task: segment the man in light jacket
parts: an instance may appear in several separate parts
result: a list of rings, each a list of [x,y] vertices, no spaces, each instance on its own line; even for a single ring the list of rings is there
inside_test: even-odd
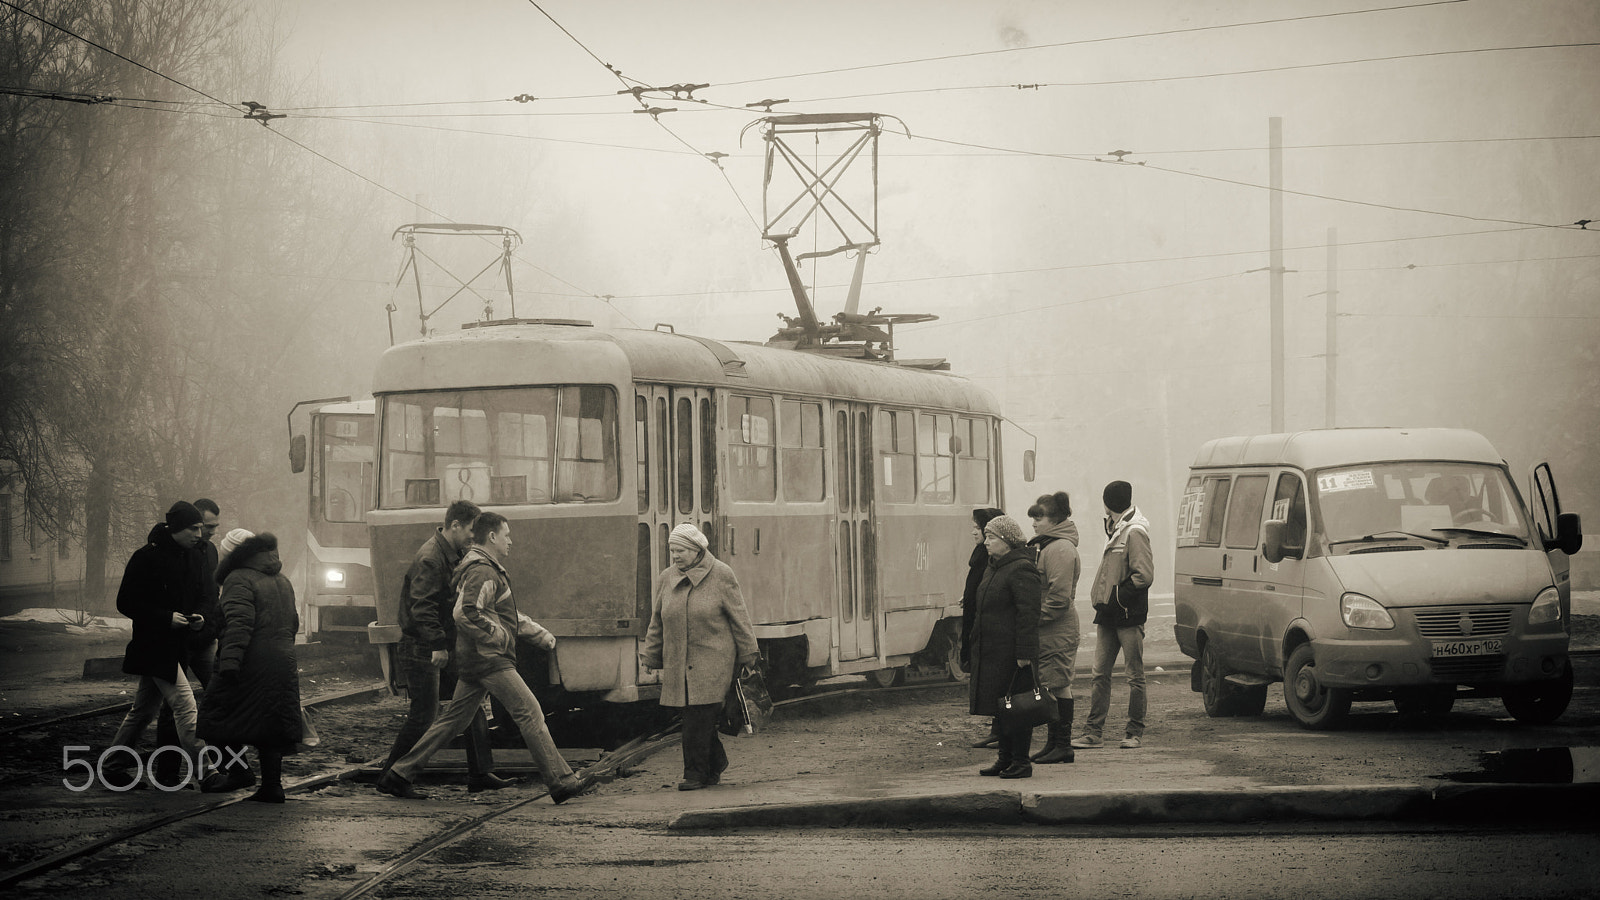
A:
[[[1071,741],[1072,748],[1093,749],[1103,746],[1102,732],[1109,708],[1111,674],[1120,651],[1126,661],[1130,692],[1125,738],[1119,746],[1125,749],[1140,748],[1145,727],[1146,687],[1142,656],[1142,645],[1148,612],[1148,591],[1154,576],[1153,557],[1148,532],[1148,520],[1131,504],[1132,488],[1127,481],[1113,481],[1104,488],[1105,528],[1108,538],[1091,593],[1097,639],[1090,708],[1084,733]]]
[[[553,650],[557,642],[553,634],[518,611],[503,561],[513,545],[508,520],[494,512],[482,512],[472,524],[473,543],[451,577],[456,599],[453,616],[457,625],[456,652],[460,674],[452,700],[408,754],[400,758],[378,779],[378,791],[408,800],[426,797],[411,784],[432,755],[466,729],[487,695],[499,700],[517,725],[555,804],[580,794],[589,785],[575,776],[550,736],[539,702],[516,669],[516,641],[523,638],[546,650]]]

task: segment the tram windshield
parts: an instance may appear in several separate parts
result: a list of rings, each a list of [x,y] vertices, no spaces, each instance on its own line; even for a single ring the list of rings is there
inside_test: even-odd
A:
[[[393,394],[382,397],[383,421],[380,449],[381,508],[440,507],[462,498],[485,505],[603,502],[618,499],[619,473],[617,402],[614,389],[604,386],[552,386]]]
[[[1447,462],[1389,462],[1317,471],[1314,481],[1324,533],[1331,543],[1358,542],[1386,536],[1418,535],[1442,545],[1456,539],[1504,536],[1526,542],[1530,534],[1510,482],[1501,468],[1489,465]]]
[[[314,463],[318,470],[313,473],[313,489],[319,491],[322,519],[332,523],[360,523],[364,521],[370,490],[373,467],[373,424],[371,415],[326,415],[319,417],[320,449]]]

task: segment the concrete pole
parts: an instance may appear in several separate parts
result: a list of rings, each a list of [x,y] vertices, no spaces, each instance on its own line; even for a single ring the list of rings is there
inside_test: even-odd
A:
[[[1325,428],[1337,427],[1336,405],[1337,371],[1337,343],[1338,247],[1337,228],[1330,227],[1327,232],[1326,316],[1325,381]]]
[[[1270,250],[1269,261],[1270,295],[1271,394],[1271,433],[1280,433],[1285,430],[1284,397],[1283,218],[1282,117],[1270,117],[1269,122],[1269,162],[1270,176],[1269,210]]]

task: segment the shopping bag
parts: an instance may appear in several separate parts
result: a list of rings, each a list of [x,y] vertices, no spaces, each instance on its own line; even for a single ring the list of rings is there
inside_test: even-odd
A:
[[[749,667],[740,672],[731,682],[719,718],[718,728],[721,733],[733,736],[757,733],[764,729],[771,716],[773,704],[759,668]]]
[[[315,723],[315,719],[311,709],[302,706],[300,712],[302,734],[299,744],[310,749],[316,747],[320,744],[320,738]]]
[[[1021,666],[1013,673],[1005,693],[1001,698],[995,718],[1002,727],[1015,729],[1020,728],[1031,728],[1059,721],[1060,713],[1054,697],[1038,684],[1034,667],[1028,666],[1028,684],[1021,690],[1016,689],[1017,676],[1022,670]]]

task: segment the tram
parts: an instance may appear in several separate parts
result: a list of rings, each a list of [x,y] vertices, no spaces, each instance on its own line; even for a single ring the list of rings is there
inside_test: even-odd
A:
[[[582,321],[521,319],[470,323],[457,332],[392,346],[379,360],[373,391],[377,408],[376,501],[369,513],[378,612],[369,637],[382,648],[400,640],[397,610],[404,569],[454,500],[466,498],[508,517],[516,543],[506,563],[520,608],[559,637],[554,652],[523,648],[518,668],[543,701],[571,707],[657,698],[659,673],[644,673],[636,657],[650,620],[653,578],[668,565],[667,535],[681,521],[697,525],[741,582],[771,685],[777,691],[835,675],[860,673],[886,686],[913,674],[959,677],[960,598],[971,548],[971,509],[1002,504],[1001,418],[991,395],[960,377],[910,364],[706,339],[662,330],[604,329]]]
[[[360,634],[366,632],[376,612],[369,534],[365,519],[374,490],[374,400],[353,401],[343,397],[299,403],[289,413],[291,470],[295,473],[307,472],[307,515],[304,581],[300,588],[302,625],[309,640],[333,634]],[[311,405],[307,432],[295,435],[293,425],[295,409]]]

